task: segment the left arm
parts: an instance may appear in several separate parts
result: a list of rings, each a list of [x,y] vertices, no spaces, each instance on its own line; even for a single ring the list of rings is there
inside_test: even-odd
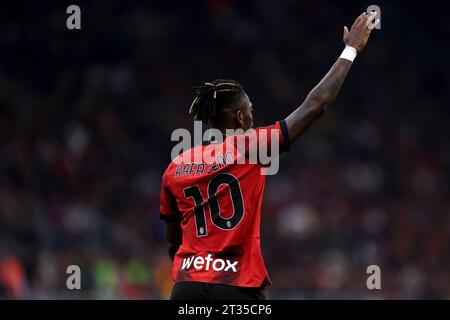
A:
[[[285,119],[287,127],[290,142],[297,140],[305,131],[325,113],[328,108],[334,101],[341,88],[353,62],[339,57],[330,70],[323,78],[310,92],[302,104]],[[363,50],[368,40],[373,27],[369,28],[368,22],[374,17],[374,13],[368,14],[364,12],[356,19],[350,30],[345,27],[343,37],[344,44],[353,48],[358,54]],[[379,23],[378,19],[374,26]]]
[[[323,115],[327,109],[333,102],[339,92],[352,64],[351,61],[339,58],[325,76],[308,95],[302,105],[286,118],[286,123],[288,130],[289,138],[290,142],[297,140],[305,131]]]
[[[174,257],[180,246],[182,242],[182,231],[181,226],[179,221],[175,221],[177,222],[167,222],[166,225],[166,238],[168,242],[168,247],[169,255],[172,261],[174,260]]]

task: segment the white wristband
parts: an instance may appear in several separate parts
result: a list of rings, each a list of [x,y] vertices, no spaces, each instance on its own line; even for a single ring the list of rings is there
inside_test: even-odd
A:
[[[345,49],[343,51],[340,56],[340,58],[346,59],[353,62],[357,55],[357,53],[356,49],[350,46],[346,45]]]

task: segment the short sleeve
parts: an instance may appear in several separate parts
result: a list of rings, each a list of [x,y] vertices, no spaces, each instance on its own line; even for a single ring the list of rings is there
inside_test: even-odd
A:
[[[237,163],[241,163],[244,155],[245,163],[256,164],[266,166],[273,162],[271,161],[278,157],[280,153],[285,152],[290,150],[290,142],[287,127],[285,122],[283,119],[282,121],[278,121],[272,125],[248,130],[245,134],[238,134],[229,139],[236,146],[238,158]]]
[[[167,222],[173,222],[177,221],[178,217],[175,198],[168,188],[167,185],[167,176],[165,173],[162,178],[161,188],[160,201],[160,218]]]
[[[278,149],[280,153],[290,151],[290,142],[288,134],[287,126],[285,120],[281,120],[270,126],[256,128],[256,135],[258,143],[258,149],[264,149],[270,152],[272,151],[272,147],[276,144],[278,145]],[[276,138],[276,141],[272,140]]]

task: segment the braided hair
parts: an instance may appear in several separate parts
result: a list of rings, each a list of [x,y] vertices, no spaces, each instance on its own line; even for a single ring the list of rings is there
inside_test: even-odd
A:
[[[194,120],[202,121],[203,123],[207,124],[209,120],[215,121],[227,109],[233,106],[238,99],[239,99],[246,94],[242,86],[238,82],[231,80],[218,79],[211,83],[210,82],[206,82],[202,85],[194,87],[194,95],[195,97],[190,107],[189,112],[194,118]]]

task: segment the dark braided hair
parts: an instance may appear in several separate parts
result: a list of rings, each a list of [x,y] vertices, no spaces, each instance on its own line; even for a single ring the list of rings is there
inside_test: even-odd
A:
[[[206,123],[210,120],[216,120],[217,116],[221,115],[224,111],[232,106],[239,99],[245,94],[243,87],[237,81],[220,79],[211,83],[207,82],[200,86],[194,87],[194,93],[195,97],[190,107],[189,112],[194,118],[196,120]]]

